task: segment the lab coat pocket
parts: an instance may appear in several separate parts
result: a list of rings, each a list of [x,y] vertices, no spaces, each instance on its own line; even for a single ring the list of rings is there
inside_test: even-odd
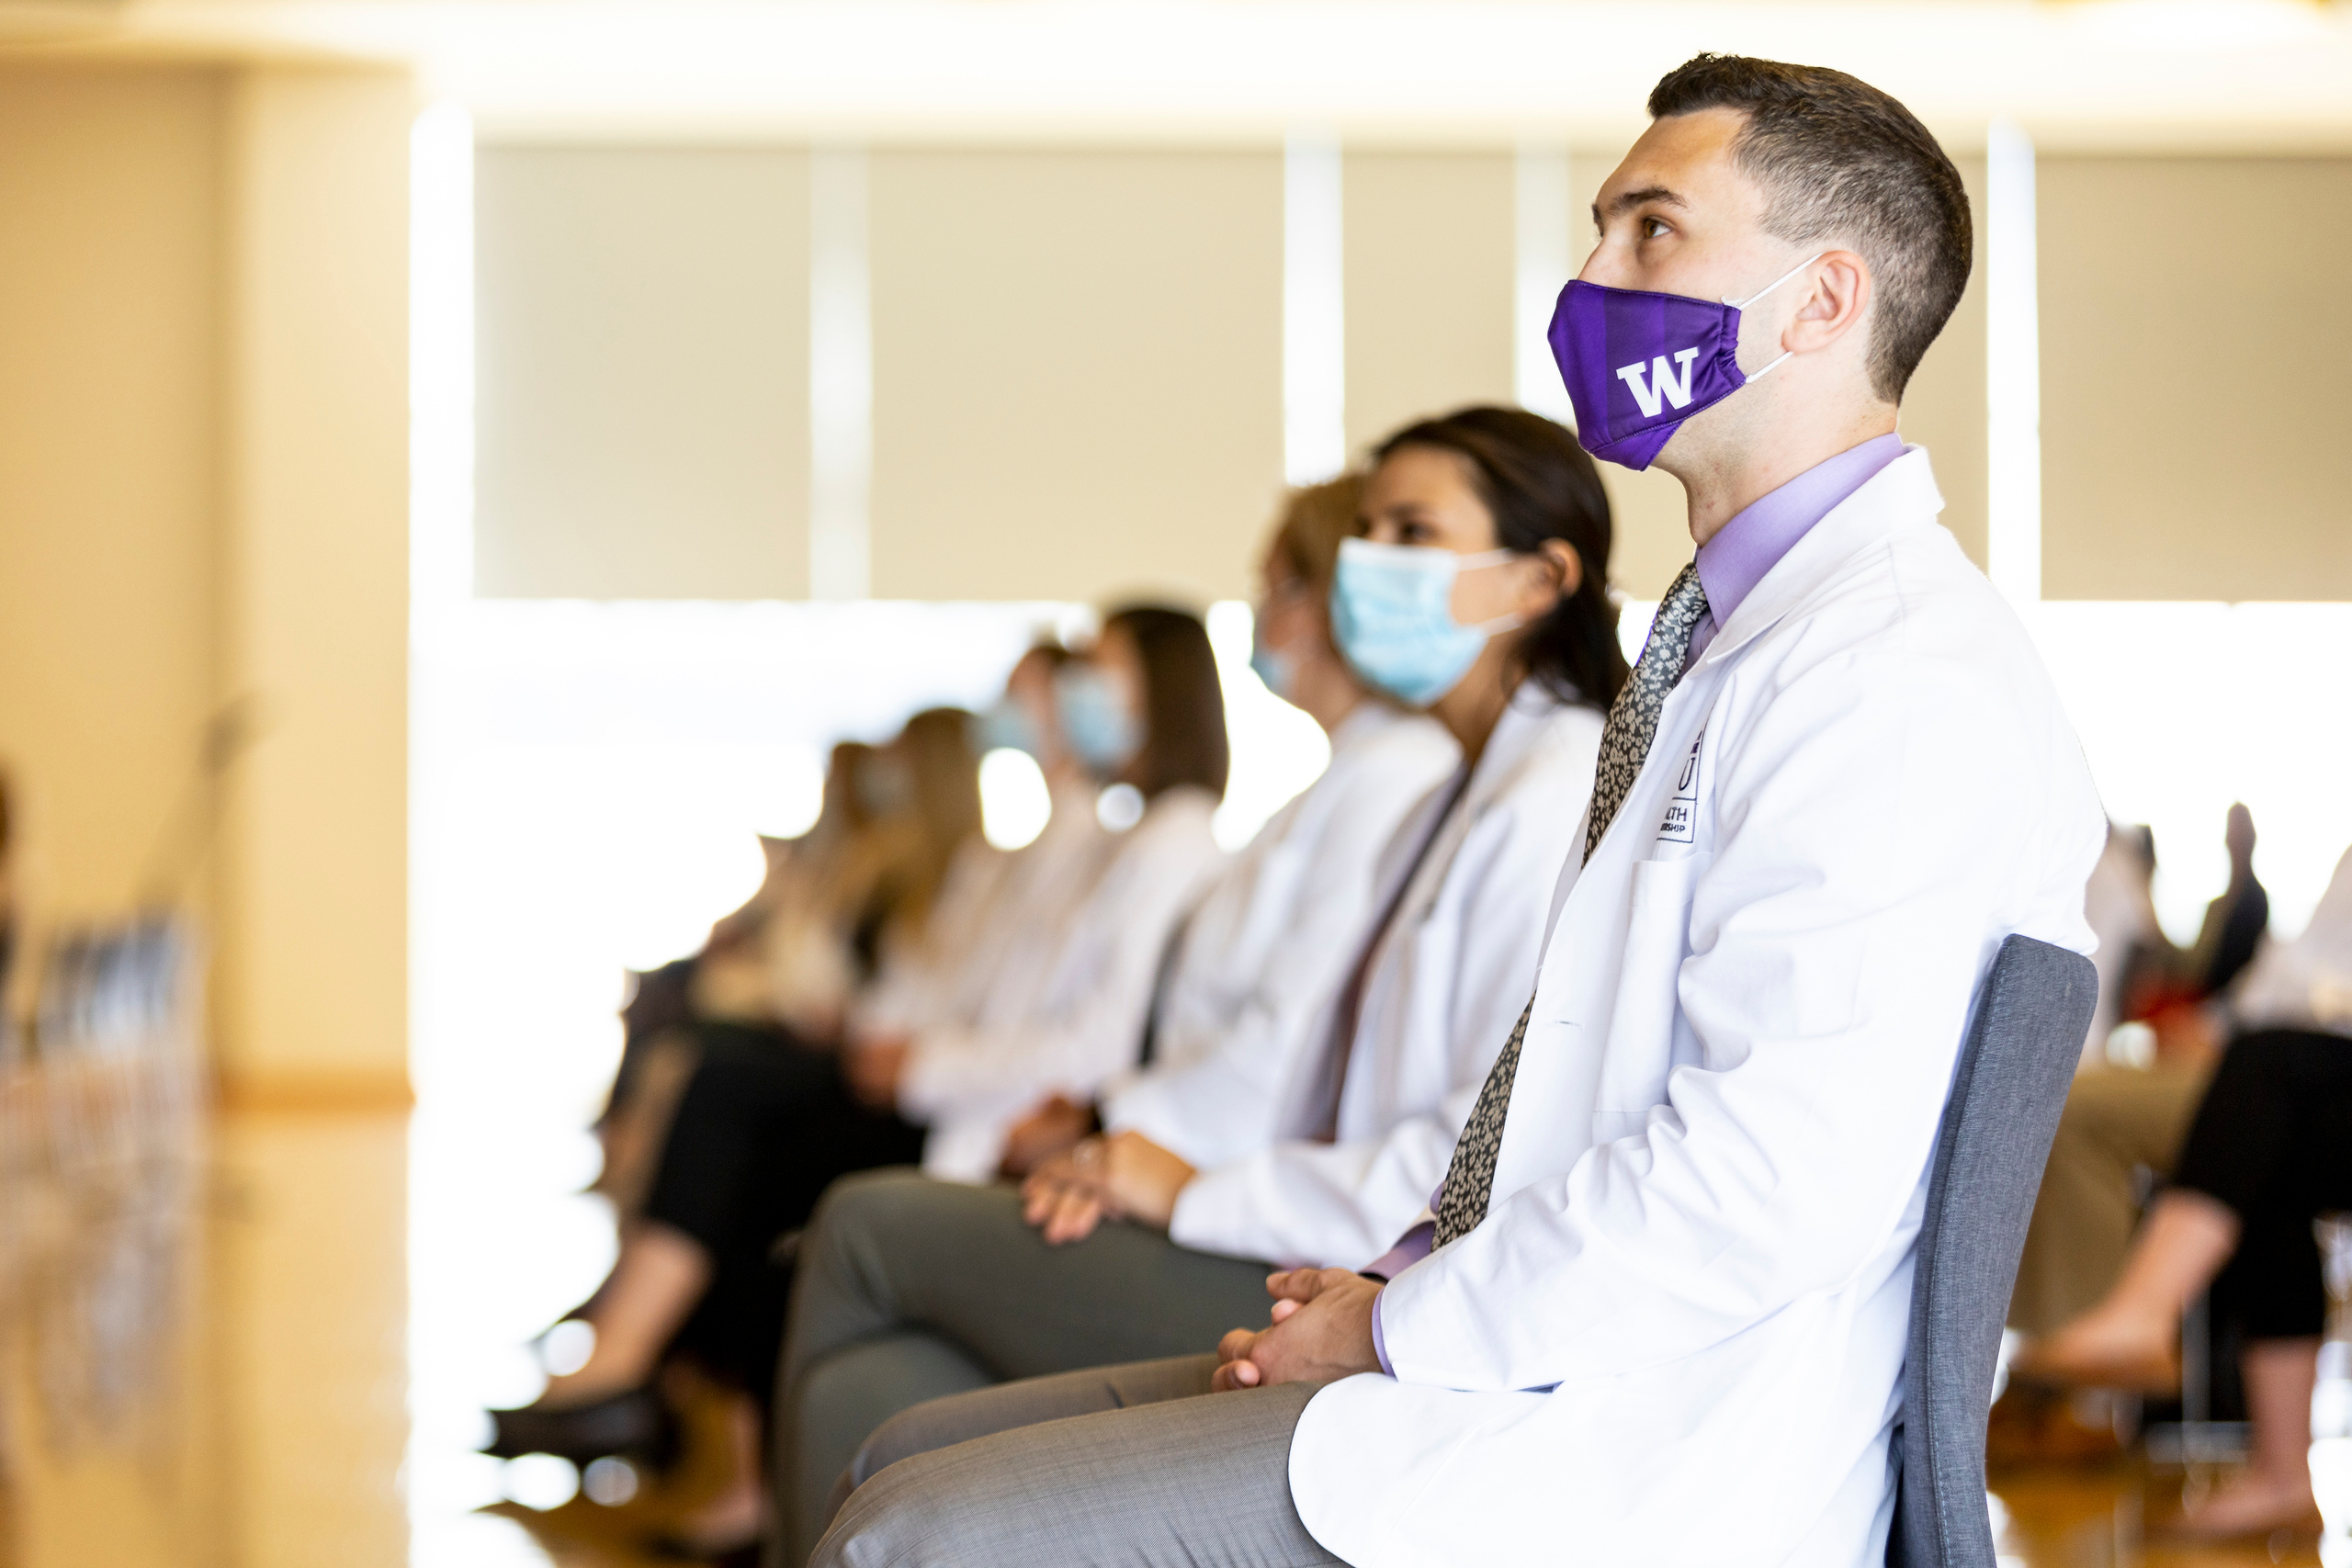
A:
[[[1664,1101],[1667,1077],[1673,1065],[1679,967],[1689,952],[1690,911],[1695,886],[1712,857],[1702,854],[1637,863],[1633,867],[1623,957],[1610,1020],[1597,1121],[1640,1122],[1650,1108]]]

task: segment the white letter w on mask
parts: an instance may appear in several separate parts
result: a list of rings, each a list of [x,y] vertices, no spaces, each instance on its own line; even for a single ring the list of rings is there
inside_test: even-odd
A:
[[[1693,346],[1673,355],[1673,367],[1680,372],[1677,377],[1664,355],[1654,358],[1648,367],[1649,384],[1644,385],[1644,367],[1639,362],[1618,368],[1614,373],[1629,386],[1644,418],[1657,418],[1667,401],[1679,411],[1689,406],[1692,400],[1691,382],[1692,364],[1701,350]]]

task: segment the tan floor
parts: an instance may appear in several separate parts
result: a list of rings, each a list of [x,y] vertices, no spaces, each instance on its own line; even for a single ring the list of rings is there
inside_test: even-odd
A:
[[[570,1259],[535,1264],[513,1277],[593,1278],[605,1246],[571,1209],[502,1205],[486,1190],[499,1166],[461,1160],[490,1142],[479,1134],[413,1139],[405,1115],[253,1115],[221,1122],[195,1180],[162,1173],[64,1213],[15,1203],[0,1220],[0,1568],[639,1568],[628,1540],[673,1502],[650,1494],[619,1509],[576,1498],[543,1511],[497,1497],[502,1488],[552,1504],[547,1475],[514,1476],[469,1451],[477,1407],[512,1382],[514,1325],[551,1310],[504,1287],[483,1237],[512,1226],[510,1252]],[[2146,1540],[2142,1524],[2176,1503],[2183,1479],[2129,1464],[2003,1476],[2003,1568],[2211,1568],[2317,1562],[2308,1539],[2188,1549]],[[414,1184],[420,1223],[411,1235],[411,1144],[458,1162],[460,1213],[439,1179]]]

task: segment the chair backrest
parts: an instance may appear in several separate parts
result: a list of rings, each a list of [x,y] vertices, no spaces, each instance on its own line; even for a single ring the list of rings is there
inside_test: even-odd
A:
[[[1996,1554],[1985,1498],[1984,1450],[1998,1348],[2033,1204],[2096,999],[2098,976],[2088,958],[2031,938],[2007,938],[1981,990],[1959,1058],[1942,1122],[1917,1247],[1901,1417],[1896,1440],[1898,1490],[1887,1555],[1889,1568],[1995,1568]]]

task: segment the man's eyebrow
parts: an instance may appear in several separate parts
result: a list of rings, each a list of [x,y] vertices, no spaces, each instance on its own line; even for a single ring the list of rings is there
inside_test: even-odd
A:
[[[1655,202],[1688,209],[1689,204],[1679,194],[1668,187],[1655,186],[1620,193],[1608,203],[1608,212],[1613,216],[1645,204]],[[1596,217],[1600,214],[1597,207]]]

